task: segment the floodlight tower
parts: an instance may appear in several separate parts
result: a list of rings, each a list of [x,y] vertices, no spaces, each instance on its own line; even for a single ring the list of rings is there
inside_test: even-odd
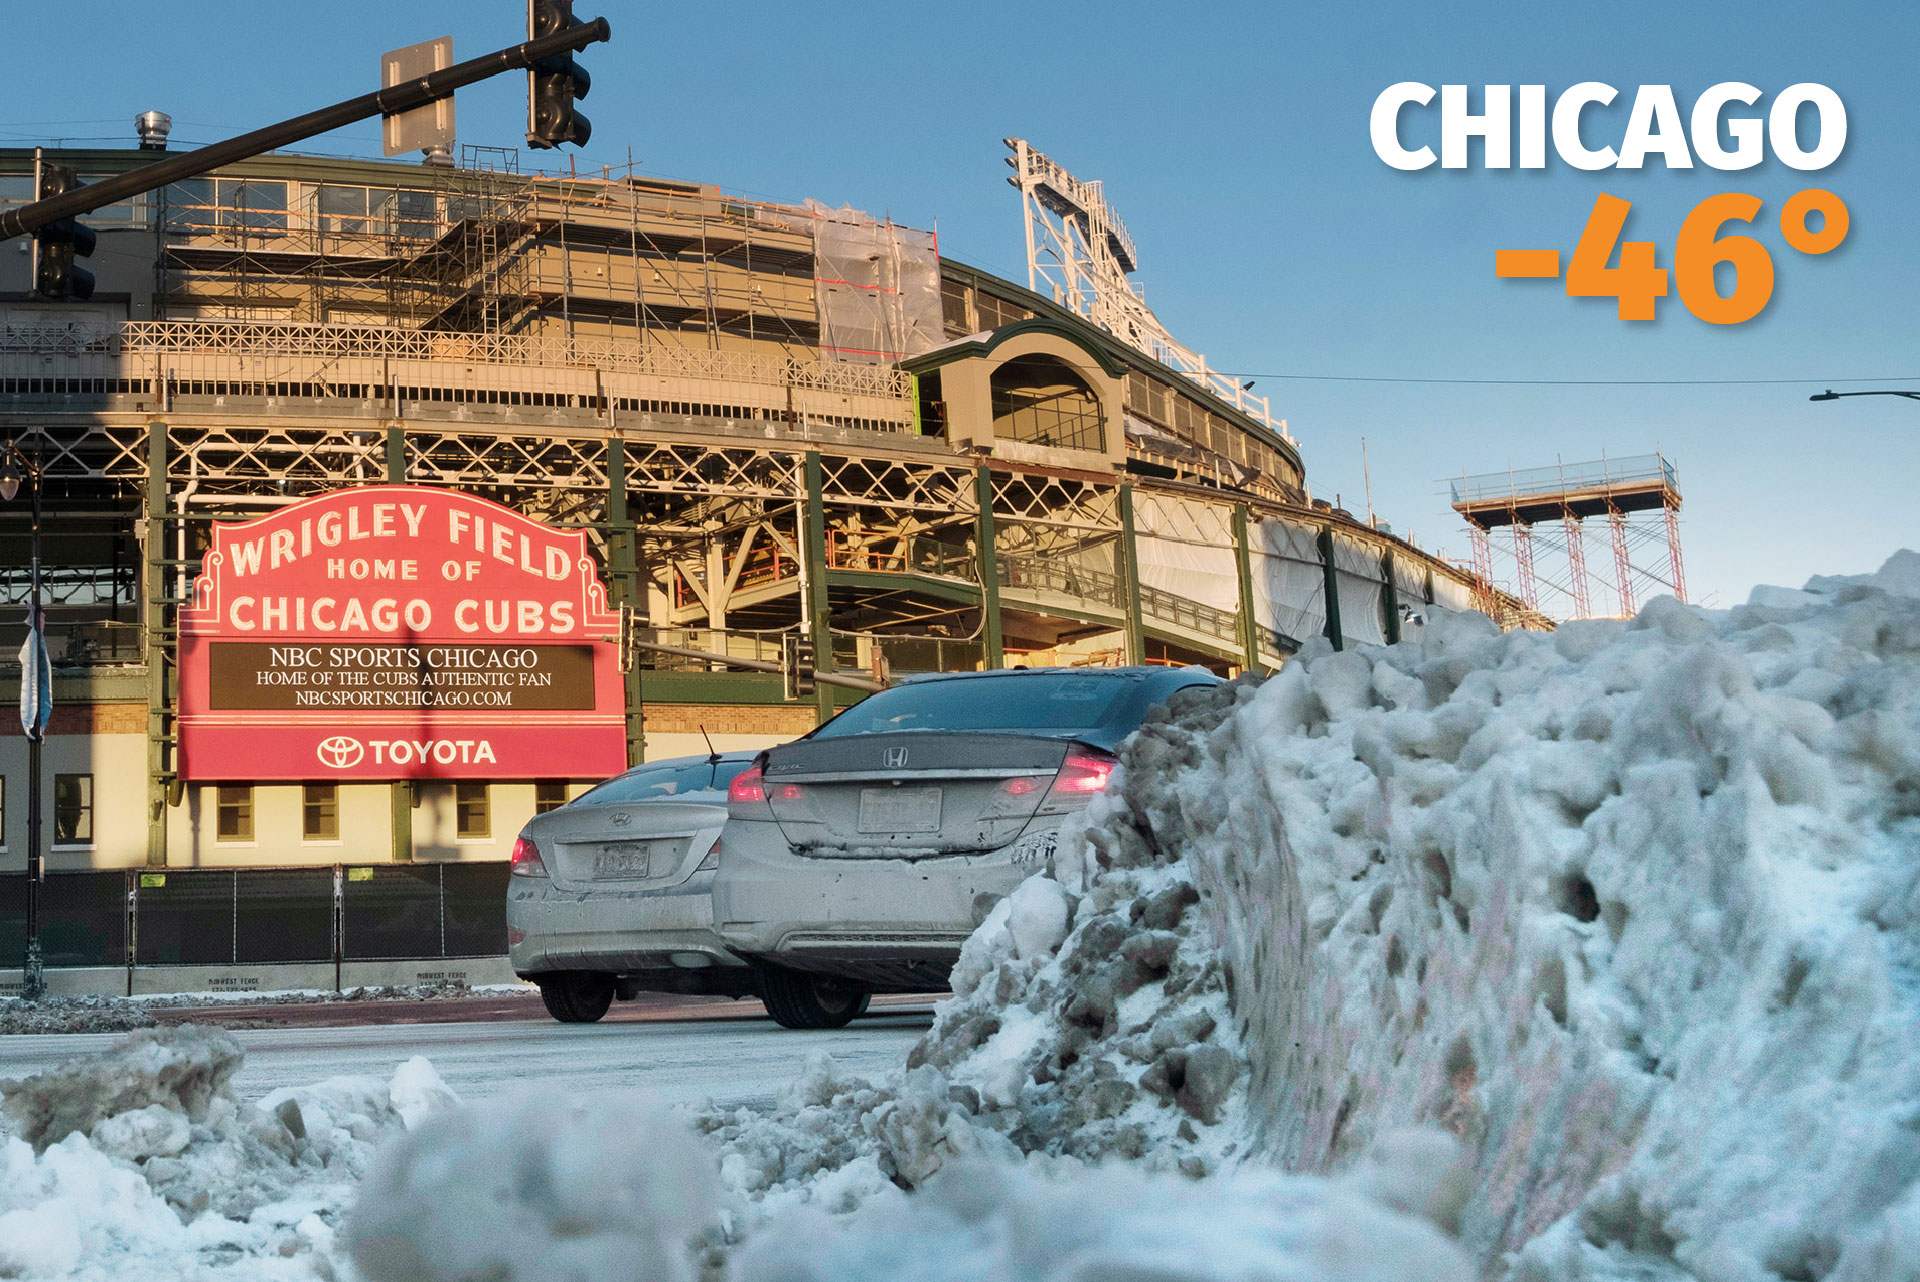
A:
[[[1013,154],[1003,159],[1015,171],[1006,181],[1021,192],[1029,270],[1029,288],[1108,331],[1143,353],[1184,374],[1216,396],[1271,427],[1288,440],[1285,421],[1272,418],[1267,398],[1249,395],[1251,385],[1209,367],[1204,357],[1173,338],[1147,305],[1140,288],[1128,279],[1139,263],[1132,237],[1115,211],[1106,202],[1101,181],[1082,180],[1020,138],[1002,139]]]

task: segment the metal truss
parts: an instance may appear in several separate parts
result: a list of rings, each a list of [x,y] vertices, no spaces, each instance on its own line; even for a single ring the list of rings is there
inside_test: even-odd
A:
[[[973,471],[969,468],[871,456],[822,456],[823,497],[829,501],[901,511],[972,515],[976,508]]]
[[[384,479],[384,434],[378,429],[287,423],[252,425],[215,420],[207,422],[184,420],[167,422],[168,480],[201,494],[302,497],[351,484],[372,484]],[[138,459],[138,475],[144,477],[146,459]]]
[[[405,438],[408,479],[455,486],[512,486],[533,489],[604,489],[608,486],[606,435],[456,430],[434,425],[421,426],[409,423]]]

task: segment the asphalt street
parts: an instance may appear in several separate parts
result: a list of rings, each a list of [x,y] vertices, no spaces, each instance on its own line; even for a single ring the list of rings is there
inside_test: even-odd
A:
[[[643,1088],[674,1104],[709,1098],[724,1106],[768,1107],[800,1070],[811,1051],[825,1050],[853,1072],[875,1075],[903,1064],[910,1048],[930,1024],[930,1015],[920,1010],[865,1018],[844,1029],[808,1032],[781,1029],[764,1018],[627,1020],[576,1026],[526,1020],[503,1022],[386,1023],[320,1027],[239,1028],[232,1033],[247,1049],[247,1060],[234,1082],[241,1100],[256,1099],[272,1090],[344,1075],[390,1076],[401,1061],[424,1054],[452,1088],[468,1101],[502,1097],[523,1089],[585,1093]],[[120,1034],[61,1034],[0,1037],[0,1079],[24,1077],[113,1044]]]

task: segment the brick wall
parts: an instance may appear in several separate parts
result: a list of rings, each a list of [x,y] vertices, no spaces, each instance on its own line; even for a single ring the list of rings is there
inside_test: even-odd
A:
[[[644,706],[645,726],[649,733],[697,733],[703,728],[710,734],[764,735],[790,737],[804,733],[816,725],[815,709],[810,704],[770,705],[726,705],[650,704]]]
[[[148,709],[144,702],[62,703],[55,701],[48,729],[49,736],[73,735],[146,734]],[[23,736],[23,731],[17,714],[0,717],[0,736]]]

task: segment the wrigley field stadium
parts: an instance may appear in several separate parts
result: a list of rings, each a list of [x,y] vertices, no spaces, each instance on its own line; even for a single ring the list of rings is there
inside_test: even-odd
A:
[[[522,823],[633,762],[786,742],[881,683],[919,672],[1044,665],[1199,664],[1223,674],[1277,668],[1304,644],[1391,643],[1438,611],[1484,609],[1513,619],[1513,602],[1456,566],[1312,496],[1298,445],[1264,402],[1165,335],[1126,282],[1136,249],[1093,185],[1083,183],[1021,140],[1008,140],[1034,255],[1024,284],[971,268],[928,233],[822,204],[778,205],[618,170],[550,176],[519,172],[515,153],[470,147],[436,165],[266,155],[96,211],[90,299],[38,297],[24,237],[0,257],[0,431],[29,478],[0,509],[0,695],[16,704],[28,582],[31,476],[37,470],[54,704],[41,775],[48,874],[39,903],[54,991],[161,991],[194,974],[193,988],[508,978],[501,910],[510,848]],[[11,710],[0,728],[0,966],[21,956],[29,747]],[[127,148],[45,152],[91,182],[155,160],[165,139]],[[34,198],[35,151],[0,150],[0,210]]]

